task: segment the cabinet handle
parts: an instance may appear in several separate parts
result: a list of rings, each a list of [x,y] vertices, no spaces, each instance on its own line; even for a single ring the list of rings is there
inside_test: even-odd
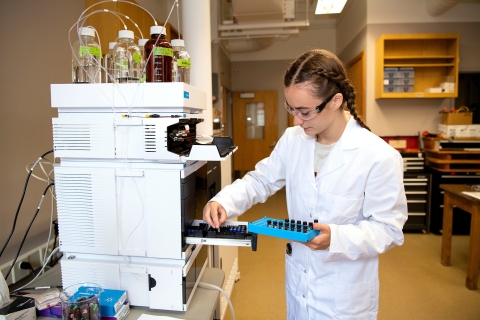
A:
[[[426,213],[408,213],[408,216],[426,216]]]
[[[426,203],[426,200],[408,200],[407,198],[407,203]]]
[[[425,178],[426,179],[420,178],[411,178],[413,179],[408,178],[407,179],[403,179],[404,182],[426,182],[429,180]]]
[[[480,177],[478,176],[466,176],[456,175],[452,176],[448,175],[449,176],[445,175],[442,175],[441,178],[457,179],[462,178],[462,179],[464,178],[473,179],[477,179]]]
[[[426,183],[404,183],[404,186],[425,186],[428,184]]]

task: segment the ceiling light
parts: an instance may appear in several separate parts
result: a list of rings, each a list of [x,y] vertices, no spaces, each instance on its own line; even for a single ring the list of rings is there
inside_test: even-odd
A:
[[[347,0],[318,0],[315,12],[315,14],[335,14],[340,13],[343,9]]]

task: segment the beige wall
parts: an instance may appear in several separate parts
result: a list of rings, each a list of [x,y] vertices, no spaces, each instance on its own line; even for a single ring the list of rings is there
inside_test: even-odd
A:
[[[52,149],[52,136],[51,119],[57,112],[50,107],[50,83],[67,83],[71,81],[71,55],[68,40],[68,30],[85,8],[84,1],[72,0],[16,0],[14,1],[0,1],[0,31],[2,42],[2,63],[0,75],[0,145],[1,155],[0,178],[0,245],[3,246],[11,229],[14,217],[21,195],[27,174],[25,167],[28,163],[34,162],[45,152]],[[0,259],[0,265],[13,257],[19,245],[28,225],[36,210],[43,192],[47,184],[31,177],[17,224],[15,233],[5,253]],[[46,241],[50,217],[50,199],[47,196],[29,234],[26,247],[37,246]],[[43,175],[40,171],[34,170],[36,174]]]
[[[275,61],[263,61],[233,62],[232,65],[232,91],[275,90],[277,91],[278,110],[277,114],[278,128],[278,136],[280,139],[288,125],[288,114],[283,105],[284,101],[283,86],[283,75],[291,60],[277,60]]]
[[[344,9],[338,18],[336,26],[336,52],[338,56],[340,53],[351,54],[343,62],[347,62],[354,58],[357,54],[364,50],[364,43],[360,51],[352,50],[351,43],[358,43],[359,36],[362,31],[364,31],[367,23],[367,0],[356,0],[354,1],[348,1]]]
[[[232,91],[265,90],[277,90],[278,94],[278,137],[282,136],[288,124],[288,115],[284,108],[283,79],[283,75],[290,62],[307,50],[316,48],[320,48],[335,52],[336,48],[336,34],[335,29],[330,22],[326,22],[323,28],[315,27],[308,31],[302,31],[301,36],[293,36],[285,42],[277,41],[270,47],[259,51],[247,53],[237,53],[231,54],[232,66]]]

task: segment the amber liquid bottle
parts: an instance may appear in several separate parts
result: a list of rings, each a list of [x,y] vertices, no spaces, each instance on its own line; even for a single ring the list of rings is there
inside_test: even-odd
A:
[[[166,32],[164,28],[159,26],[152,26],[150,29],[151,38],[146,42],[145,47],[146,75],[146,82],[172,82],[172,64],[173,52],[171,44],[166,39]]]

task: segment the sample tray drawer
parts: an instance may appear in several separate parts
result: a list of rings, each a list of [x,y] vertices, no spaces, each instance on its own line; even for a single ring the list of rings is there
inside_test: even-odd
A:
[[[319,230],[313,230],[313,222],[308,223],[306,222],[302,222],[299,224],[294,220],[279,220],[265,217],[254,222],[249,222],[249,231],[260,234],[297,241],[306,242],[310,241],[319,234]]]

